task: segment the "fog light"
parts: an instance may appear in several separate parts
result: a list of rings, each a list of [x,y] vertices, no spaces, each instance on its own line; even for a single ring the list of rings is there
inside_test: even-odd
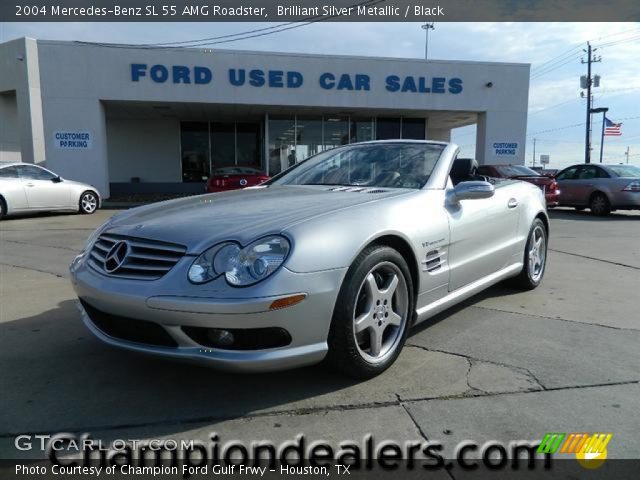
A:
[[[234,341],[234,335],[230,331],[221,329],[209,329],[207,333],[207,337],[211,342],[213,346],[221,348],[229,347],[233,345]]]

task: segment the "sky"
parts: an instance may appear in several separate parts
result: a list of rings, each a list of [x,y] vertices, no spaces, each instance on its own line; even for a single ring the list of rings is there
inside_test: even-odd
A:
[[[439,22],[429,34],[429,59],[519,62],[531,64],[531,76],[526,151],[526,165],[532,164],[534,137],[536,141],[536,164],[540,154],[550,155],[549,168],[559,168],[584,161],[584,149],[586,102],[580,95],[580,76],[586,73],[584,49],[588,40],[597,50],[594,54],[602,60],[592,65],[592,73],[600,76],[600,87],[594,89],[594,107],[609,107],[608,118],[615,122],[622,122],[622,137],[605,137],[603,157],[605,163],[622,163],[626,161],[625,152],[629,146],[629,163],[640,165],[640,72],[637,61],[640,56],[640,23],[451,23]],[[213,48],[412,58],[424,58],[425,32],[418,23],[373,23],[321,22],[261,37],[217,45]],[[73,40],[124,43],[152,43],[191,40],[242,32],[274,25],[259,23],[0,23],[0,42],[24,36],[53,40]],[[460,145],[463,156],[473,156],[475,151],[475,126],[455,129],[451,140]],[[592,159],[597,162],[600,150],[601,114],[594,116],[592,147]]]

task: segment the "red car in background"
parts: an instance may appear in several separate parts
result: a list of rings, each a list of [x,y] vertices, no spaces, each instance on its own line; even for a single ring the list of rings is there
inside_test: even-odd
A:
[[[212,193],[240,189],[247,187],[258,185],[270,179],[270,177],[265,175],[261,170],[248,166],[228,166],[215,169],[212,176],[208,180],[205,189],[207,193]]]
[[[495,178],[504,178],[522,180],[536,185],[544,191],[547,205],[547,207],[556,207],[559,203],[559,192],[558,184],[552,176],[542,175],[535,171],[523,165],[480,165],[477,170],[477,174]]]

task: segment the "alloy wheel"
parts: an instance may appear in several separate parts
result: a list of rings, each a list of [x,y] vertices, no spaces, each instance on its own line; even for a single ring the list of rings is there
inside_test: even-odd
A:
[[[369,271],[361,285],[357,296],[356,306],[353,317],[353,326],[356,339],[358,352],[367,362],[376,364],[382,362],[396,350],[403,336],[404,331],[407,327],[409,301],[407,284],[402,271],[392,262],[380,262]]]
[[[97,206],[97,199],[95,195],[91,193],[85,193],[81,199],[81,207],[84,213],[92,213],[96,210]]]
[[[532,281],[538,282],[544,273],[546,254],[546,233],[544,229],[541,225],[537,225],[531,233],[529,244],[530,245],[528,255],[529,269],[529,273]]]

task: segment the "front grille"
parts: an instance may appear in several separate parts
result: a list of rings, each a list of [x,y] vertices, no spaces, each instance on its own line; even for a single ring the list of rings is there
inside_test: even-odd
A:
[[[104,333],[115,338],[136,343],[159,346],[170,347],[178,347],[177,343],[167,332],[164,328],[153,322],[112,315],[97,309],[81,299],[80,301],[85,311],[96,327]]]
[[[102,274],[117,277],[140,280],[155,280],[160,278],[168,272],[186,253],[186,247],[176,244],[134,237],[112,234],[103,234],[98,239],[91,250],[88,262],[90,267]],[[115,269],[107,269],[105,261],[113,246],[122,241],[126,242],[128,246],[127,253],[121,266]]]

